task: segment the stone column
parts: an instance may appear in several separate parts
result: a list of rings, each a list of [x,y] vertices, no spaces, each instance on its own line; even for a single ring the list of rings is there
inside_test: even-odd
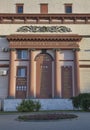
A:
[[[15,97],[15,90],[16,92],[15,87],[15,67],[14,69],[15,62],[14,64],[15,56],[15,52],[16,51],[12,50],[10,52],[10,69],[9,73],[10,71],[9,76],[9,91],[8,89],[9,95],[7,96],[14,97]]]
[[[60,72],[59,59],[59,50],[56,50],[55,53],[55,97],[58,97],[56,98],[60,97],[60,88],[61,90],[60,85]]]
[[[30,79],[29,77],[30,83],[30,88],[29,86],[30,90],[30,97],[34,97],[34,88],[35,90],[34,85],[34,81],[35,83],[34,78],[34,51],[32,49],[30,52]]]
[[[74,74],[75,78],[74,76],[74,82],[75,92],[75,96],[77,96],[80,92],[80,75],[79,70],[80,72],[79,67],[79,60],[78,53],[79,49],[76,49],[74,52],[74,72],[75,76]]]

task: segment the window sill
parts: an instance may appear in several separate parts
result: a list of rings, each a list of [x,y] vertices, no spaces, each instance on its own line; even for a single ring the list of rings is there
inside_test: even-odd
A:
[[[17,59],[14,61],[29,61],[29,59]]]
[[[24,79],[28,77],[26,76],[24,77],[20,76],[16,76],[16,78],[23,78]]]

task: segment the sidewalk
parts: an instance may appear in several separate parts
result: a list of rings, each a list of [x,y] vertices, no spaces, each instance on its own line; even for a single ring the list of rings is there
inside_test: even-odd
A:
[[[74,119],[59,120],[57,121],[37,121],[25,122],[21,122],[16,120],[18,116],[17,114],[9,115],[0,115],[0,130],[90,130],[90,111],[89,113],[87,112],[78,112],[74,113],[72,112],[70,113],[75,114],[79,116],[78,118]],[[19,115],[21,115],[20,113]]]

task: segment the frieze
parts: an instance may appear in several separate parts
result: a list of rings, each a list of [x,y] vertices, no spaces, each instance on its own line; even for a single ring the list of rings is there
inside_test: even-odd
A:
[[[71,32],[73,31],[69,28],[65,26],[24,26],[20,27],[18,30],[17,28],[17,32],[25,32],[23,33],[30,32],[35,32],[33,33],[40,32],[52,32],[50,33],[56,32],[57,34],[57,32],[61,33],[65,32],[63,33],[67,32]]]
[[[58,43],[60,42],[26,42],[28,43],[24,42],[11,42],[9,45],[10,48],[36,48],[34,49],[38,48],[36,49],[41,48],[71,48],[69,49],[74,48],[78,48],[79,46],[79,45],[73,42],[69,43],[71,42],[65,42],[67,43],[62,42]]]

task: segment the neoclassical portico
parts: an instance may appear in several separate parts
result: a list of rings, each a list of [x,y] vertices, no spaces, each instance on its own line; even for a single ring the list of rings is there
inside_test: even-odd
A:
[[[79,81],[79,69],[78,56],[79,44],[81,40],[81,36],[77,35],[58,35],[60,34],[54,35],[43,35],[37,34],[31,35],[33,34],[26,35],[22,35],[18,34],[20,35],[11,35],[7,36],[7,38],[9,42],[10,51],[11,55],[10,62],[10,80],[12,76],[12,80],[9,81],[9,96],[13,96],[16,98],[17,98],[16,87],[16,82],[18,81],[14,81],[15,79],[15,73],[17,72],[13,71],[13,69],[15,66],[15,51],[19,49],[23,50],[24,49],[28,50],[29,56],[29,57],[27,60],[27,72],[26,81],[21,81],[20,80],[21,85],[22,83],[27,86],[24,92],[19,93],[18,98],[25,98],[29,97],[36,98],[63,98],[69,98],[69,97],[77,95],[79,92],[79,86],[80,88]],[[61,66],[60,63],[60,51],[63,50],[69,50],[73,52],[74,59],[73,60],[74,67],[65,65]],[[51,50],[53,54],[53,56],[47,52],[49,51],[47,50]],[[40,52],[37,56],[36,51],[40,50]],[[72,85],[71,88],[67,86],[69,85],[66,84],[68,84]],[[54,61],[54,67],[51,66],[53,66],[52,64]],[[72,72],[74,69],[74,74]],[[74,75],[73,77],[73,79],[72,79],[72,75]],[[71,78],[72,80],[70,83]],[[64,78],[65,80],[65,81],[63,80]],[[71,93],[69,91],[70,89]],[[22,61],[17,61],[20,62]],[[53,73],[53,77],[52,75]],[[54,83],[53,81],[54,79]],[[26,91],[26,95],[25,93]]]

